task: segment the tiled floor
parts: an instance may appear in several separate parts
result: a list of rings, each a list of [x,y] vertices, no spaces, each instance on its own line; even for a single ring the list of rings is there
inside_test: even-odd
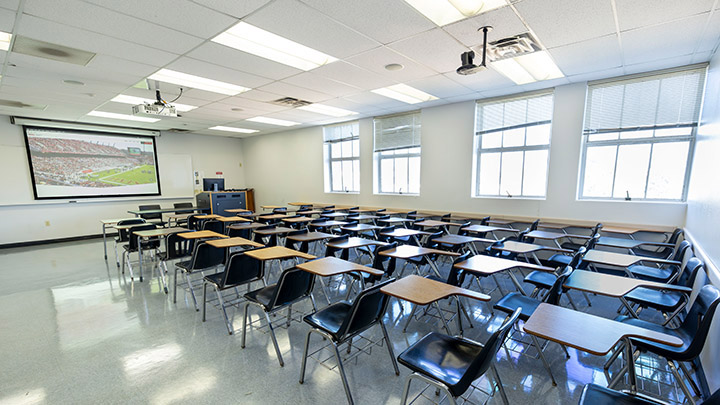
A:
[[[303,323],[292,323],[289,329],[278,329],[277,335],[286,366],[279,366],[268,334],[259,329],[250,329],[246,349],[240,348],[241,311],[231,310],[237,334],[228,336],[219,310],[208,306],[208,320],[204,324],[187,296],[181,289],[177,305],[162,291],[156,277],[140,283],[120,274],[111,257],[107,263],[103,260],[101,241],[88,241],[0,251],[0,404],[24,404],[47,403],[61,404],[136,403],[168,404],[227,403],[254,404],[345,404],[345,396],[339,374],[309,360],[305,384],[298,384],[303,345],[308,326]],[[497,365],[511,404],[576,404],[583,385],[589,382],[606,383],[601,367],[604,359],[570,349],[571,358],[567,361],[559,346],[550,343],[546,352],[559,386],[553,387],[541,361],[510,351],[510,360],[504,350],[499,351]],[[408,370],[400,366],[401,376],[394,375],[386,347],[374,347],[369,356],[363,355],[345,365],[351,388],[357,404],[398,404]],[[438,322],[413,321],[406,334],[401,332],[410,308],[392,298],[386,320],[396,356],[429,331],[440,330]],[[466,336],[483,342],[502,321],[501,314],[492,317],[484,304],[473,305],[475,328],[466,330]],[[618,304],[614,300],[593,297],[592,313],[613,317]],[[310,349],[318,349],[323,341],[314,335]],[[367,335],[376,338],[382,335],[376,327]],[[321,307],[326,303],[318,293],[317,304]],[[477,395],[473,401],[481,404],[485,397]],[[497,395],[489,403],[502,403]],[[310,310],[307,303],[297,309]],[[577,294],[576,302],[585,302]]]

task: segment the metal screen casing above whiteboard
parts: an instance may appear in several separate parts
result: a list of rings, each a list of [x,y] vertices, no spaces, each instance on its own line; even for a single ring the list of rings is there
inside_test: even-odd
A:
[[[399,149],[417,147],[421,146],[421,112],[414,112],[374,118],[374,152],[378,152]]]

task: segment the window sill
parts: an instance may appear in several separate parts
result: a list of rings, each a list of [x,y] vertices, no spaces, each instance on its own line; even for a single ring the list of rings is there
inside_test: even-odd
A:
[[[635,199],[627,200],[623,199],[601,198],[596,198],[578,197],[575,201],[584,202],[591,202],[614,203],[636,203],[659,204],[666,204],[683,205],[687,205],[687,201],[679,200],[651,200]]]
[[[325,191],[326,194],[353,194],[358,195],[361,193],[358,191],[346,191],[348,192],[340,191]]]
[[[489,200],[487,199],[503,200],[507,201],[512,200],[523,200],[540,201],[544,201],[548,198],[544,197],[533,197],[515,196],[511,197],[503,196],[471,196],[472,199],[480,199]]]
[[[419,193],[415,194],[411,193],[373,193],[374,195],[383,196],[402,196],[419,197],[420,195]]]

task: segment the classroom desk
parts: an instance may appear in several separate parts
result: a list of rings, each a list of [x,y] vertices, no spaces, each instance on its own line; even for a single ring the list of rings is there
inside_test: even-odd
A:
[[[263,268],[263,274],[265,274],[265,261],[278,260],[296,258],[300,258],[308,260],[316,259],[316,256],[305,253],[292,249],[281,246],[274,246],[265,248],[250,250],[245,252],[245,255],[261,261]]]
[[[371,231],[374,235],[376,230],[382,229],[382,227],[374,225],[372,225],[364,223],[359,223],[361,224],[342,226],[341,229],[346,231],[360,233],[360,232]]]
[[[328,221],[324,221],[315,223],[309,223],[308,226],[309,228],[326,229],[331,229],[334,227],[340,227],[348,224],[348,222],[343,221],[329,220]]]
[[[204,230],[200,231],[180,233],[179,236],[185,239],[194,239],[196,240],[201,239],[228,238],[228,236],[212,231]]]
[[[567,279],[564,286],[566,288],[618,298],[633,317],[638,318],[637,314],[632,308],[624,297],[626,295],[638,287],[653,289],[674,291],[683,293],[687,303],[688,295],[693,290],[687,287],[676,285],[643,280],[642,279],[625,277],[581,270],[575,270]]]
[[[387,243],[375,240],[367,239],[359,237],[349,237],[347,241],[337,242],[330,242],[326,243],[327,246],[338,249],[355,249],[361,247],[371,246],[374,245],[383,246],[387,245]],[[367,250],[372,260],[374,256],[372,252],[370,249]]]
[[[415,275],[409,275],[387,285],[381,288],[381,292],[396,298],[408,301],[417,305],[423,305],[433,304],[442,320],[444,327],[449,334],[451,333],[445,319],[442,315],[442,311],[437,303],[440,300],[456,295],[483,301],[489,301],[491,297],[485,294],[462,288],[427,278]],[[462,335],[462,325],[460,304],[458,299],[457,304],[457,311],[458,327]],[[412,317],[411,314],[408,323]]]
[[[510,228],[505,228],[492,226],[482,225],[471,225],[466,227],[461,228],[462,231],[466,231],[470,233],[491,233],[493,237],[497,240],[498,238],[495,233],[496,231],[511,232],[516,233],[520,231]]]
[[[313,203],[297,202],[289,202],[288,205],[295,206],[308,206],[313,207],[314,205]]]
[[[448,234],[450,235],[444,235],[438,238],[433,239],[433,241],[443,244],[454,246],[463,245],[468,245],[470,250],[474,255],[479,253],[474,245],[474,242],[481,242],[492,243],[495,241],[486,239],[469,236]]]
[[[407,214],[407,216],[408,218],[417,219],[427,218],[435,216],[432,214],[420,213],[416,213],[414,214]]]
[[[313,215],[318,215],[322,213],[322,211],[320,210],[313,210],[299,211],[299,210],[294,212],[298,215],[308,216]]]
[[[258,219],[267,220],[282,219],[290,217],[292,215],[278,213],[276,214],[256,215]]]
[[[276,236],[281,237],[285,234],[297,230],[292,228],[280,226],[275,227],[270,229],[255,229],[254,231],[255,235],[261,235],[261,237],[276,235]]]
[[[505,271],[507,271],[511,280],[515,285],[519,292],[526,296],[524,289],[511,270],[518,267],[533,270],[537,270],[549,272],[555,271],[554,268],[523,262],[485,255],[475,255],[467,260],[453,265],[453,267],[465,270],[471,273],[482,276],[486,276]]]
[[[506,227],[510,229],[515,229],[511,226],[517,221],[502,219],[498,219],[492,218],[488,220],[489,225],[490,224],[501,225],[505,225]]]
[[[449,226],[460,226],[463,224],[458,223],[442,221],[434,220],[423,220],[423,221],[415,222],[414,226],[415,225],[420,226],[424,228],[433,228],[437,227],[442,228],[445,233],[448,234],[450,233],[448,229]]]
[[[141,215],[150,214],[176,213],[191,213],[203,210],[207,208],[193,207],[187,208],[171,208],[147,210],[129,210],[126,212],[132,214],[139,218]]]
[[[360,215],[358,215],[354,217],[349,217],[345,219],[347,220],[352,220],[363,221],[370,220],[374,222],[378,217],[377,215],[358,214]]]
[[[238,209],[226,209],[225,211],[230,213],[241,214],[245,214],[249,215],[253,214],[251,210],[240,208],[236,208]]]
[[[206,220],[219,218],[222,216],[215,214],[207,214],[203,215],[197,215],[195,218],[199,220]]]
[[[139,279],[141,283],[143,280],[143,267],[142,244],[142,239],[148,239],[154,237],[163,238],[170,234],[189,231],[187,228],[177,227],[172,228],[162,228],[152,229],[134,232],[137,238],[139,261]],[[165,279],[164,274],[161,270],[161,278],[165,293],[168,293],[167,285]]]
[[[360,208],[349,210],[349,212],[354,213],[363,213],[370,212],[374,213],[378,210],[377,209],[365,208],[360,207]]]
[[[394,224],[402,224],[404,227],[407,222],[413,222],[413,220],[412,219],[396,217],[388,217],[390,218],[378,219],[377,218],[376,222],[385,224],[388,226]]]
[[[601,236],[598,240],[596,244],[598,246],[604,246],[616,248],[623,248],[628,249],[630,254],[634,254],[632,250],[633,249],[643,245],[649,245],[661,247],[672,247],[675,245],[662,242],[645,241],[635,240],[637,239],[620,238]]]
[[[286,238],[297,242],[313,242],[317,241],[331,238],[335,237],[335,235],[327,233],[314,231],[316,232],[309,232],[301,234],[295,235],[290,235]]]
[[[429,232],[412,229],[402,228],[398,228],[388,232],[381,233],[382,236],[392,237],[393,238],[397,238],[412,237],[417,246],[420,246],[420,242],[417,236],[425,235],[429,235]]]
[[[107,260],[107,252],[106,235],[106,231],[107,227],[114,227],[116,226],[118,222],[130,219],[136,219],[134,218],[121,218],[117,219],[101,219],[100,221],[102,225],[103,242],[104,246],[104,259]]]
[[[249,246],[253,247],[260,248],[264,247],[264,245],[241,237],[230,237],[228,238],[216,239],[205,242],[213,247],[220,248],[228,248],[242,246]]]
[[[264,205],[260,206],[261,209],[268,210],[281,209],[286,208],[285,206],[273,205]]]
[[[491,249],[525,255],[530,254],[539,266],[541,263],[535,252],[542,250],[548,250],[557,251],[565,253],[573,253],[571,250],[547,246],[522,242],[512,241],[505,241],[501,246],[491,246]]]
[[[629,338],[639,338],[677,347],[682,346],[683,342],[677,337],[653,331],[636,326],[565,308],[544,303],[542,302],[523,326],[524,331],[533,335],[595,355],[604,356],[621,341],[625,341],[625,350],[624,355],[626,359],[633,359],[633,349]],[[632,392],[636,391],[634,367],[627,367]]]
[[[589,251],[583,256],[583,260],[592,264],[603,264],[623,268],[629,277],[635,277],[628,269],[628,267],[642,261],[655,262],[653,263],[680,265],[681,263],[677,261],[641,256],[604,251],[596,250],[594,249]]]
[[[305,262],[297,265],[296,267],[313,274],[323,277],[330,277],[338,275],[360,271],[377,276],[381,276],[384,275],[384,271],[344,260],[333,256]]]
[[[227,229],[240,230],[247,230],[251,232],[258,228],[263,227],[268,225],[256,222],[245,222],[243,223],[236,223],[228,226]]]
[[[600,231],[602,233],[614,233],[627,235],[629,238],[634,239],[634,234],[639,232],[664,233],[664,231],[647,229],[643,228],[634,227],[612,226],[603,226]]]
[[[238,216],[230,217],[219,216],[214,218],[214,219],[222,222],[228,224],[226,223],[243,222],[252,222],[252,220]]]
[[[559,240],[565,238],[575,238],[582,239],[586,240],[591,238],[589,236],[577,235],[573,235],[565,233],[561,233],[544,231],[535,230],[530,232],[525,235],[525,237],[543,240],[551,240],[555,243],[558,248],[562,248],[560,244]]]
[[[342,218],[346,217],[351,214],[346,213],[336,212],[331,212],[333,213],[328,213],[322,214],[321,212],[320,216],[323,218],[332,218],[330,219]]]
[[[194,214],[190,213],[187,213],[185,214],[172,214],[168,215],[168,226],[171,226],[173,219],[175,222],[176,226],[179,226],[179,222],[182,220],[186,219],[190,216]]]
[[[436,249],[407,245],[401,245],[393,249],[382,251],[378,253],[383,256],[392,257],[405,260],[417,257],[430,255],[433,254],[451,256],[460,256],[460,253],[450,252]],[[428,257],[427,262],[437,277],[442,277],[436,263]]]
[[[294,217],[284,218],[283,217],[282,222],[289,224],[300,224],[307,223],[313,220],[311,217],[305,216],[301,216],[299,217]]]

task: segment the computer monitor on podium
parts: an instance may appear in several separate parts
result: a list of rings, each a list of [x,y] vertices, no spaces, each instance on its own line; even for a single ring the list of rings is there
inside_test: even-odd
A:
[[[224,191],[225,187],[224,186],[224,179],[220,178],[203,178],[203,191]]]

